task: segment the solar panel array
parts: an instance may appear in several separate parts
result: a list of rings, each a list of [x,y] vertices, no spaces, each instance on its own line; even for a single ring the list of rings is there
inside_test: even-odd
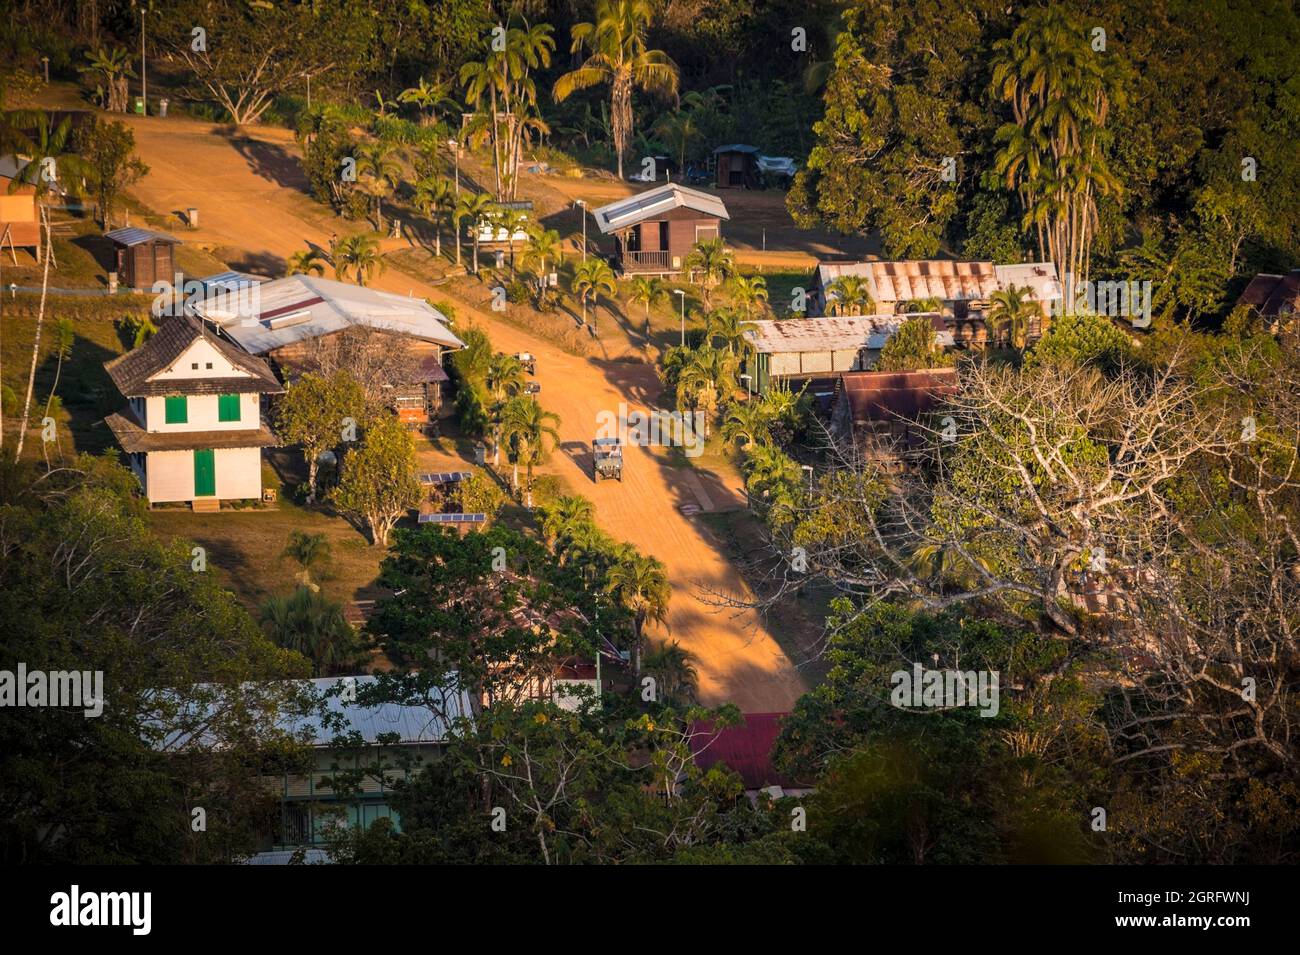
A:
[[[419,481],[423,484],[439,484],[452,483],[467,479],[471,477],[471,472],[423,472],[418,475]]]
[[[466,523],[484,523],[487,517],[486,513],[421,513],[418,519],[419,523],[459,524]]]

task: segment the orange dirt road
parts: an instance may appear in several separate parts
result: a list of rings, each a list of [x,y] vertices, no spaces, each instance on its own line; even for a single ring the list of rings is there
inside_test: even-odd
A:
[[[590,446],[600,411],[618,412],[622,401],[631,409],[649,407],[661,390],[653,367],[645,363],[574,357],[461,301],[457,309],[489,331],[496,346],[507,352],[528,351],[537,356],[541,404],[561,417],[562,445],[544,469],[563,476],[572,487],[595,503],[598,523],[617,539],[625,540],[665,563],[673,588],[668,627],[652,629],[652,636],[675,638],[695,656],[702,703],[734,702],[745,712],[788,711],[805,687],[799,673],[755,611],[720,607],[705,598],[706,591],[748,595],[741,576],[699,524],[679,511],[680,504],[698,504],[706,510],[723,510],[744,504],[736,474],[669,467],[662,451],[627,448],[623,482],[592,483]],[[251,130],[241,138],[252,141],[236,146],[210,123],[131,117],[139,152],[151,171],[132,191],[146,206],[163,215],[192,206],[199,208],[199,230],[177,232],[183,240],[243,250],[249,271],[279,275],[286,257],[311,242],[327,247],[331,226],[307,207],[299,190],[303,181],[291,135],[282,130]],[[378,289],[450,299],[448,292],[391,269],[374,282]]]

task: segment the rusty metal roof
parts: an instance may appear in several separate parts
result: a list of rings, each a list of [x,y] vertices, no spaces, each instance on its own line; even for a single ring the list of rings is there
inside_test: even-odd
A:
[[[759,353],[783,353],[837,351],[855,348],[879,349],[909,319],[929,316],[940,345],[953,345],[952,334],[944,329],[940,316],[919,314],[891,315],[829,317],[756,321],[747,323],[745,334]]]

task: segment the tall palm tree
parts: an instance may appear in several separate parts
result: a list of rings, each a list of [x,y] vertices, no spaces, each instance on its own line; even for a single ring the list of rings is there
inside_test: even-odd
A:
[[[396,157],[392,146],[381,141],[358,146],[356,167],[359,187],[374,200],[375,229],[382,233],[384,229],[382,201],[394,189],[402,174],[402,166]]]
[[[441,258],[441,238],[443,225],[447,221],[454,209],[456,200],[454,185],[444,177],[429,176],[421,179],[416,185],[413,200],[416,207],[433,221],[435,240],[435,255]]]
[[[550,265],[554,262],[557,266],[563,262],[563,244],[559,231],[535,228],[530,232],[528,242],[523,252],[522,261],[524,268],[529,269],[536,267],[538,299],[542,306],[546,307],[549,285]]]
[[[613,271],[605,260],[594,256],[575,265],[571,286],[573,293],[581,300],[583,326],[587,325],[587,302],[590,297],[593,303],[593,309],[591,329],[594,335],[596,327],[596,310],[601,292],[612,298],[616,291],[616,281]]]
[[[499,211],[493,219],[496,229],[505,230],[510,259],[510,266],[513,273],[515,266],[515,249],[516,235],[520,232],[525,230],[529,223],[527,215],[520,210],[508,208]]]
[[[701,135],[701,130],[693,111],[681,109],[662,115],[653,126],[653,130],[669,147],[674,149],[678,157],[678,170],[685,170],[687,152],[691,143]]]
[[[559,77],[552,92],[556,101],[562,101],[576,91],[608,83],[610,87],[611,120],[619,179],[623,178],[624,155],[632,140],[634,123],[632,105],[633,90],[637,88],[676,99],[680,72],[674,62],[661,50],[648,50],[646,39],[654,8],[648,0],[598,0],[594,22],[578,23],[572,29],[572,53],[589,47],[592,53],[578,68]]]
[[[320,249],[313,246],[290,255],[286,262],[285,275],[305,274],[310,275],[323,276],[326,264],[324,255]]]
[[[832,282],[828,290],[828,304],[832,298],[835,303],[834,309],[836,314],[863,314],[875,311],[875,303],[870,291],[870,285],[865,277],[854,275],[842,275]]]
[[[643,304],[644,310],[646,331],[648,336],[650,322],[649,313],[651,306],[666,297],[667,289],[663,281],[657,277],[638,276],[632,280],[629,296],[629,302]]]
[[[543,460],[549,448],[557,446],[560,440],[558,429],[560,422],[559,416],[552,412],[545,411],[533,397],[520,395],[508,400],[502,412],[502,438],[513,446],[515,467],[513,482],[518,489],[518,465],[523,462],[526,470],[525,503],[527,508],[532,509],[533,468]]]
[[[457,265],[461,265],[461,224],[466,220],[470,221],[473,237],[473,272],[478,275],[479,267],[480,223],[488,216],[493,201],[491,196],[485,193],[464,193],[457,199],[453,214],[453,221],[456,231]]]
[[[705,309],[711,307],[711,288],[734,274],[734,258],[720,238],[696,243],[685,259],[685,265],[692,278],[698,273],[700,280]]]
[[[1029,333],[1033,323],[1040,315],[1039,306],[1028,297],[1029,289],[1012,286],[993,292],[990,297],[990,306],[985,320],[990,340],[1000,337],[1000,333],[1004,328],[1008,331],[1007,338],[1015,349],[1022,351],[1027,345]]]
[[[501,433],[502,412],[507,401],[521,391],[525,382],[525,373],[523,365],[515,356],[502,353],[493,354],[489,361],[484,381],[491,400],[490,413],[492,417],[494,450],[494,466],[499,465],[500,450],[502,438]]]
[[[752,346],[750,339],[746,337],[745,332],[753,323],[744,320],[736,309],[728,308],[719,308],[706,313],[705,323],[707,340],[711,342],[715,339],[721,339],[727,352],[731,354],[745,354]]]
[[[25,184],[34,188],[44,233],[42,289],[33,344],[32,358],[14,460],[21,458],[30,413],[47,299],[49,270],[55,257],[50,220],[49,204],[56,186],[64,193],[80,194],[89,173],[88,165],[78,155],[68,153],[72,129],[70,116],[55,126],[47,114],[40,114],[33,138],[10,129],[5,133],[29,159],[29,163],[16,173],[9,186],[9,192],[15,192]]]
[[[634,630],[634,670],[639,675],[641,668],[641,651],[644,626],[650,620],[665,622],[671,591],[664,565],[654,557],[640,555],[629,547],[606,573],[606,591],[614,596],[623,607],[633,614]]]
[[[737,274],[730,279],[730,290],[733,301],[743,308],[746,320],[750,319],[754,308],[765,308],[769,299],[769,295],[764,276],[758,275],[746,276]]]
[[[331,256],[334,266],[335,278],[347,281],[349,277],[359,285],[365,286],[367,281],[386,270],[386,264],[380,254],[378,242],[372,237],[362,234],[356,234],[339,239],[332,245]]]

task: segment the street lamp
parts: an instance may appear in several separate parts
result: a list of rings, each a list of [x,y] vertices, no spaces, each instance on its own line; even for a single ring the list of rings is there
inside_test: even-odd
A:
[[[685,345],[685,291],[680,289],[673,289],[673,293],[679,297],[681,306],[681,338],[680,343],[683,348]]]
[[[750,374],[740,374],[738,377],[746,382],[747,393],[751,399],[753,398],[752,377]]]
[[[453,150],[455,160],[455,192],[458,197],[460,193],[459,172],[459,141],[453,138],[447,141],[448,146]]]
[[[809,481],[809,489],[812,490],[813,484],[813,474],[814,470],[812,466],[804,464],[806,465],[801,465],[801,469],[806,472],[807,472]]]
[[[586,218],[587,202],[582,199],[576,199],[575,204],[582,208],[581,219],[582,217],[582,259],[585,263],[587,259],[587,243]]]

